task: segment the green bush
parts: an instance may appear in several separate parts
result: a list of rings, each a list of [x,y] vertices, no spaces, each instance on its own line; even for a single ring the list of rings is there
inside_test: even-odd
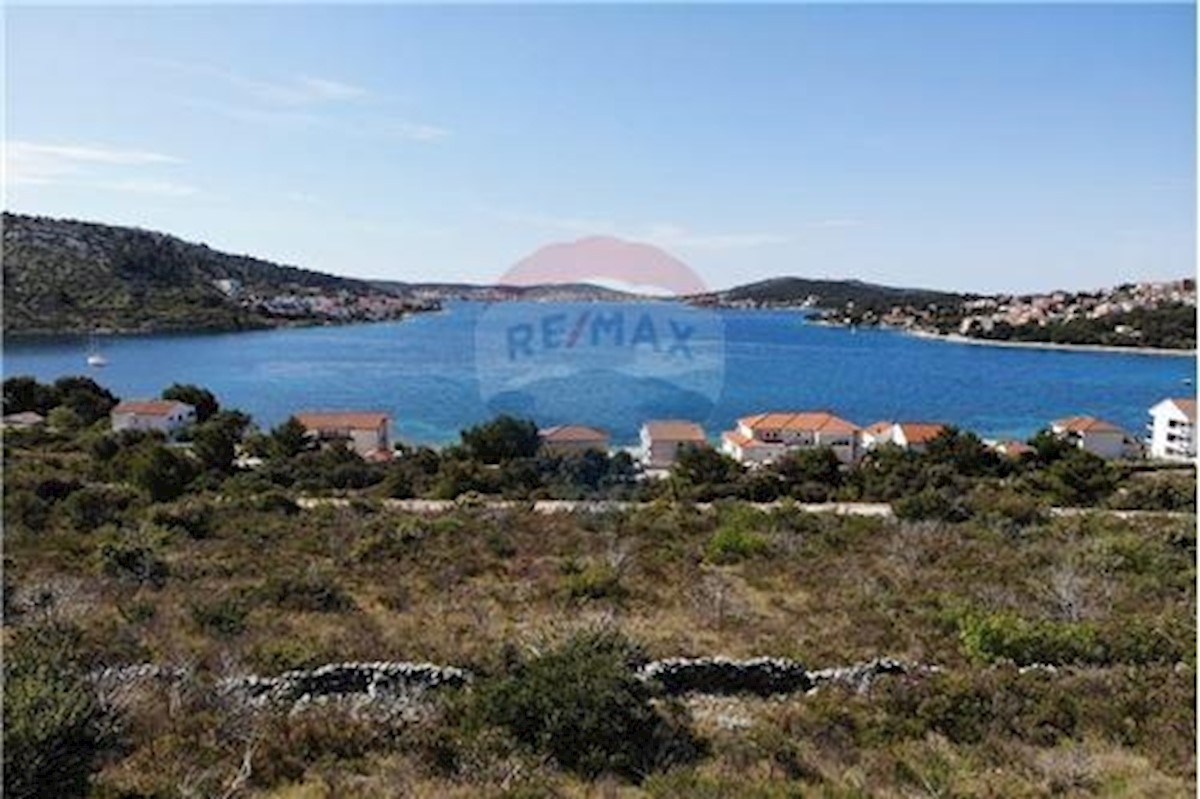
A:
[[[522,746],[553,757],[562,768],[590,778],[609,773],[636,780],[674,764],[690,760],[701,754],[701,745],[678,714],[672,716],[652,703],[652,688],[634,675],[631,667],[640,657],[640,651],[623,637],[608,633],[581,633],[548,652],[517,663],[510,673],[479,685],[475,696],[476,708],[485,722],[506,729]]]
[[[53,627],[21,629],[5,649],[4,676],[3,730],[4,795],[12,799],[68,799],[87,796],[91,774],[106,743],[104,718],[90,685],[76,661],[79,635],[70,629]]]
[[[127,508],[131,505],[133,499],[128,490],[102,485],[91,485],[74,492],[59,505],[62,513],[68,521],[77,531],[90,532],[107,524],[118,522]]]
[[[737,527],[723,527],[714,533],[706,545],[705,552],[706,559],[716,564],[732,564],[764,554],[769,548],[769,540],[759,533]]]
[[[191,481],[198,474],[198,464],[186,454],[158,444],[152,444],[137,453],[130,466],[130,476],[133,482],[148,493],[151,499],[156,502],[169,501],[182,495]]]
[[[275,576],[269,578],[261,591],[264,599],[282,609],[306,612],[335,613],[348,611],[354,609],[354,602],[333,576],[321,572],[312,571],[302,574]]]
[[[961,522],[971,517],[971,511],[960,495],[948,490],[928,488],[894,501],[891,506],[898,519],[913,521],[932,521]]]
[[[127,543],[105,543],[100,550],[101,568],[104,574],[122,581],[140,585],[148,585],[159,589],[165,585],[169,574],[168,564],[158,556],[152,548],[141,544]]]
[[[960,638],[968,655],[983,661],[1011,660],[1019,665],[1042,664],[1095,663],[1105,661],[1105,652],[1095,625],[1085,622],[1061,622],[1046,620],[1030,621],[1008,612],[983,615],[969,615],[960,622]]]
[[[239,595],[226,595],[207,602],[198,602],[191,605],[190,610],[193,621],[202,629],[210,631],[220,637],[235,637],[245,631],[247,618],[250,608],[245,598]]]
[[[563,590],[571,600],[598,600],[603,599],[618,600],[626,596],[626,590],[621,583],[620,576],[616,569],[606,563],[594,563],[583,566],[571,561],[564,569]]]
[[[212,533],[212,507],[202,502],[188,501],[172,506],[159,506],[154,508],[149,515],[149,521],[163,527],[181,532],[190,538],[196,540],[207,538]]]

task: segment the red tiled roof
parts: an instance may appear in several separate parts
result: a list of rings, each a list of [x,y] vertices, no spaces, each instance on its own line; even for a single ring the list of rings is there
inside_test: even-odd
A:
[[[946,428],[945,424],[937,423],[913,422],[901,422],[899,425],[908,444],[924,444],[932,440],[942,433]]]
[[[685,420],[656,420],[646,422],[644,426],[651,440],[704,442],[706,438],[703,428],[699,425],[693,422]]]
[[[189,409],[193,406],[175,400],[130,400],[121,402],[111,410],[113,414],[136,414],[148,416],[166,416],[182,407]]]
[[[754,430],[763,429],[795,430],[819,432],[838,433],[856,432],[860,429],[849,421],[842,419],[827,411],[813,411],[809,412],[770,412],[742,418],[737,422]]]
[[[1084,432],[1123,432],[1119,427],[1103,420],[1089,416],[1076,416],[1057,420],[1052,423],[1053,427],[1069,432],[1079,433]]]
[[[578,425],[559,425],[539,430],[539,434],[544,442],[607,442],[609,437],[607,432],[601,429]]]
[[[389,414],[383,412],[361,411],[350,411],[348,412],[304,412],[295,414],[295,418],[303,425],[310,430],[357,429],[376,429],[386,424],[389,420]]]

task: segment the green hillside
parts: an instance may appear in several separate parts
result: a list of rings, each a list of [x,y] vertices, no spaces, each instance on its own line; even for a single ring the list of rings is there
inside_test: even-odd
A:
[[[246,256],[227,254],[164,234],[132,228],[4,213],[3,222],[4,331],[11,334],[91,331],[96,329],[132,331],[199,329],[230,330],[268,326],[282,321],[219,288],[215,281],[236,280],[242,296],[272,296],[289,292],[371,294],[379,291],[363,282],[277,264]]]

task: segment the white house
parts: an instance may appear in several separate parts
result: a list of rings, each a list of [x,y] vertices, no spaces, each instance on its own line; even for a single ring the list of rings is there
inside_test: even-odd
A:
[[[860,430],[857,426],[826,411],[807,412],[769,412],[738,419],[737,429],[722,433],[722,451],[744,464],[768,463],[791,451],[824,447],[830,447],[842,463],[852,463],[857,460],[860,451],[859,440]]]
[[[560,425],[538,430],[543,451],[551,455],[562,455],[581,454],[590,450],[594,450],[607,453],[609,446],[609,434],[602,429],[580,425]]]
[[[1052,421],[1050,431],[1056,436],[1069,441],[1084,450],[1103,458],[1110,459],[1136,456],[1139,452],[1140,446],[1129,433],[1112,423],[1090,416],[1076,416]]]
[[[869,450],[885,444],[894,444],[902,448],[909,449],[919,452],[924,450],[930,442],[946,429],[946,425],[940,423],[879,421],[863,429],[860,434],[860,442],[863,450]]]
[[[294,416],[307,430],[311,436],[322,442],[344,441],[363,458],[381,460],[391,459],[392,451],[389,435],[390,416],[386,413],[370,411],[324,411],[299,413]]]
[[[1197,454],[1195,436],[1196,414],[1196,398],[1172,398],[1161,401],[1148,410],[1153,420],[1148,425],[1150,435],[1147,441],[1150,458],[1183,461],[1194,460]]]
[[[673,465],[680,449],[685,446],[699,446],[705,444],[706,438],[703,428],[694,422],[683,420],[653,420],[642,424],[640,434],[643,462],[651,469],[666,469]]]
[[[172,439],[181,430],[196,421],[196,411],[193,405],[173,400],[130,400],[120,402],[111,412],[111,429],[115,432],[130,430],[160,432]]]

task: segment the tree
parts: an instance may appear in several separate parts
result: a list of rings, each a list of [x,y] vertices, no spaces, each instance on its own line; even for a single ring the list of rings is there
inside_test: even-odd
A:
[[[731,458],[706,445],[686,445],[679,449],[673,469],[673,475],[677,477],[685,484],[698,490],[699,498],[703,500],[730,493],[743,473],[743,467]]]
[[[31,376],[15,376],[5,380],[3,384],[3,413],[8,414],[30,411],[45,414],[56,404],[57,399],[52,387],[41,383]]]
[[[196,427],[192,434],[193,452],[204,468],[224,472],[228,472],[236,455],[236,447],[250,422],[249,416],[235,411],[220,411]]]
[[[183,384],[177,383],[162,391],[162,398],[166,400],[173,400],[192,405],[196,410],[196,417],[198,422],[205,422],[219,411],[219,404],[214,394],[206,389],[190,384]]]
[[[196,475],[197,471],[195,462],[187,456],[160,444],[153,444],[140,451],[135,457],[131,466],[131,476],[135,484],[144,489],[153,501],[160,502],[177,498],[185,491],[187,486]]]
[[[496,464],[513,459],[535,457],[540,447],[540,438],[537,427],[532,421],[520,419],[507,415],[502,415],[493,420],[461,431],[462,445],[468,456],[487,464]]]
[[[811,483],[818,483],[831,488],[839,485],[842,479],[841,464],[833,450],[827,446],[814,449],[800,449],[787,454],[776,462],[773,468],[787,485],[796,487]]]
[[[294,417],[289,417],[286,421],[272,429],[270,436],[270,450],[272,457],[279,459],[289,459],[311,448],[312,443],[306,427]]]
[[[52,388],[57,400],[55,404],[67,406],[79,416],[83,425],[88,426],[107,417],[118,401],[117,397],[90,378],[81,376],[62,377],[54,383]]]
[[[1113,471],[1101,457],[1081,449],[1074,449],[1071,453],[1050,465],[1046,471],[1046,479],[1053,503],[1071,506],[1091,506],[1097,504],[1115,489],[1115,479]]]
[[[83,425],[83,421],[78,413],[66,405],[59,405],[52,409],[47,417],[47,426],[53,430],[64,432],[73,432],[79,430]]]

